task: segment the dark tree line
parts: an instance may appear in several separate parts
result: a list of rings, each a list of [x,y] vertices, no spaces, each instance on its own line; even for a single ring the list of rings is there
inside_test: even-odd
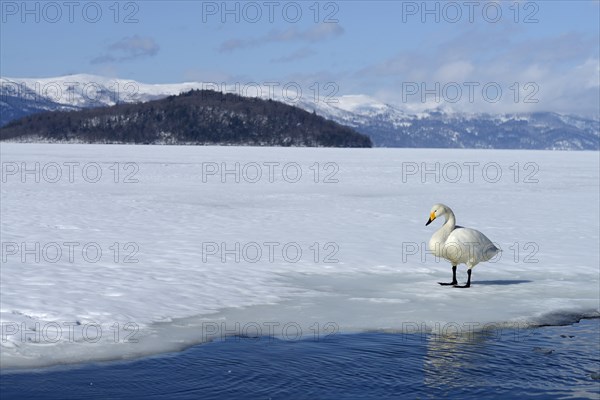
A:
[[[115,106],[64,112],[49,112],[27,116],[0,128],[0,140],[31,137],[61,141],[79,141],[91,143],[131,143],[148,144],[159,143],[290,146],[355,147],[372,147],[370,138],[351,129],[307,111],[276,101],[242,97],[237,95],[204,90],[193,90],[183,94],[145,103],[121,104]]]

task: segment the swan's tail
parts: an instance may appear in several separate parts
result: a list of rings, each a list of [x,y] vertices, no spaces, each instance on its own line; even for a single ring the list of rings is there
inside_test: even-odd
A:
[[[485,261],[487,261],[491,259],[501,252],[502,252],[502,249],[498,248],[495,244],[490,244],[486,249],[484,253],[484,257]]]

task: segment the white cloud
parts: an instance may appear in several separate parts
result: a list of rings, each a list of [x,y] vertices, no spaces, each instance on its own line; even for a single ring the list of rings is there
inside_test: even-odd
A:
[[[438,68],[434,75],[435,79],[444,82],[464,82],[468,80],[470,76],[472,76],[475,68],[474,68],[473,64],[467,61],[463,61],[462,60],[445,64]]]
[[[328,39],[342,35],[345,31],[340,25],[336,24],[322,23],[305,30],[301,30],[295,27],[291,27],[285,30],[273,30],[265,35],[256,38],[242,39],[231,39],[221,43],[218,49],[221,52],[230,52],[241,49],[261,46],[269,43],[286,42],[307,42],[312,43]]]
[[[468,35],[462,34],[421,50],[399,54],[378,63],[370,65],[354,74],[353,78],[372,90],[366,94],[378,93],[382,100],[395,104],[407,110],[416,111],[438,107],[448,107],[459,111],[499,113],[511,112],[550,111],[598,116],[600,112],[600,60],[596,57],[598,41],[589,35],[571,32],[551,37],[529,39],[517,38],[517,34],[503,38],[504,45],[493,45],[497,40],[496,33],[470,31]],[[475,37],[479,43],[470,47]],[[410,91],[414,91],[417,84],[417,93],[409,95]],[[459,94],[454,83],[459,83]],[[491,45],[487,47],[480,44],[487,43]]]
[[[91,60],[92,64],[112,63],[123,62],[141,58],[153,56],[157,54],[160,48],[159,46],[153,38],[135,35],[130,37],[125,37],[108,46],[107,52]]]

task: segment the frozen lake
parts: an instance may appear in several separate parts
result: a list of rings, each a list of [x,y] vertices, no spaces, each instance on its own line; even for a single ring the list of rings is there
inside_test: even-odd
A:
[[[2,326],[1,367],[29,367],[81,361],[127,358],[184,348],[196,343],[232,335],[273,336],[290,340],[372,330],[450,334],[508,327],[567,323],[599,315],[600,290],[599,273],[599,157],[597,152],[500,151],[485,150],[346,149],[10,144],[1,144],[2,169],[1,210],[2,251],[0,317]],[[436,284],[451,279],[450,264],[427,253],[425,245],[442,222],[438,221],[425,228],[431,206],[441,201],[454,209],[458,224],[481,230],[503,250],[500,256],[474,268],[471,289],[457,289]],[[467,280],[464,264],[458,268],[458,282]]]

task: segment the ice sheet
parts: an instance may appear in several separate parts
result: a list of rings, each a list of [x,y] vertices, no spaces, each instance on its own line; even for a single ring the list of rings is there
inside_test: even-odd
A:
[[[2,250],[0,318],[2,326],[1,367],[37,366],[76,361],[120,358],[171,350],[227,334],[297,337],[369,330],[444,329],[455,326],[481,328],[488,323],[556,324],[599,313],[599,157],[597,152],[385,149],[335,149],[105,145],[21,144],[3,143],[1,204]],[[504,250],[500,259],[478,265],[473,272],[472,288],[463,290],[436,285],[451,278],[450,264],[425,252],[425,245],[441,221],[425,227],[430,207],[440,201],[452,207],[460,225],[479,229]],[[465,265],[458,267],[458,282],[466,281]],[[97,248],[103,253],[95,262]]]

